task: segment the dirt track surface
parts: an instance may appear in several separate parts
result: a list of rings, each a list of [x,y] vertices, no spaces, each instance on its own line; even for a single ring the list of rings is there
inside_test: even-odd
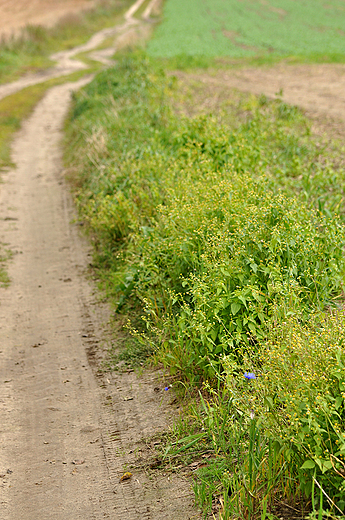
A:
[[[0,520],[100,520],[106,518],[114,520],[185,520],[201,518],[194,508],[194,497],[188,480],[162,471],[152,476],[144,467],[156,456],[154,442],[146,439],[166,428],[171,414],[173,396],[163,390],[164,382],[160,373],[149,373],[139,379],[135,373],[98,373],[106,341],[115,341],[106,327],[110,311],[98,302],[92,285],[85,279],[90,256],[87,244],[80,236],[78,223],[73,223],[75,215],[63,174],[61,145],[62,127],[68,108],[72,91],[87,83],[92,78],[86,77],[78,82],[51,88],[23,126],[13,143],[13,159],[16,167],[2,174],[3,182],[0,192],[0,241],[6,243],[14,254],[8,269],[12,285],[7,289],[0,290]],[[125,37],[132,28],[132,13],[128,13],[118,37]],[[133,478],[123,482],[118,481],[125,470],[133,466]]]
[[[68,15],[92,7],[96,0],[4,0],[0,0],[0,36],[15,33],[22,28],[29,24],[34,25],[39,25],[52,26],[60,19]]]

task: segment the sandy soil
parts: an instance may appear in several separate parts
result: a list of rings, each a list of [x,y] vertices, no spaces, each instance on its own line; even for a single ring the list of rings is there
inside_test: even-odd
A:
[[[188,479],[161,471],[152,475],[147,467],[155,457],[155,444],[147,438],[167,428],[173,408],[173,395],[163,390],[164,380],[159,372],[148,373],[141,379],[134,373],[103,373],[98,371],[107,341],[116,341],[105,328],[111,310],[97,302],[97,293],[86,278],[90,254],[86,242],[81,238],[67,187],[64,180],[60,143],[63,123],[70,102],[71,92],[89,81],[89,76],[73,84],[65,84],[51,89],[22,127],[13,144],[13,160],[17,167],[2,174],[3,182],[0,193],[0,241],[7,244],[14,254],[9,266],[10,288],[0,290],[0,501],[1,520],[66,520],[100,520],[104,518],[134,520],[184,520],[201,518],[194,506],[194,498]],[[120,38],[133,29],[132,13],[125,21],[119,33]],[[120,483],[120,476],[133,465],[132,478]]]
[[[340,135],[344,135],[345,107],[345,65],[339,64],[291,65],[281,64],[273,67],[250,68],[223,70],[209,74],[186,74],[179,72],[175,73],[181,77],[198,80],[210,86],[219,87],[223,89],[236,89],[258,95],[264,94],[270,98],[274,98],[281,90],[283,100],[290,104],[300,106],[315,122],[315,130],[325,130],[331,127]]]
[[[73,13],[92,7],[96,0],[4,0],[0,0],[0,36],[16,33],[22,28],[29,24],[51,26],[55,24],[60,19]]]

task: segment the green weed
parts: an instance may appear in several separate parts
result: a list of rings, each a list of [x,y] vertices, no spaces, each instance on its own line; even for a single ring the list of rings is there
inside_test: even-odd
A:
[[[335,515],[345,511],[344,493],[345,477],[344,399],[345,395],[344,344],[345,325],[343,312],[337,312],[330,315],[326,314],[321,319],[319,314],[310,320],[307,328],[291,318],[275,327],[269,342],[261,347],[259,357],[247,358],[246,365],[255,375],[255,379],[248,381],[243,376],[243,366],[235,366],[231,359],[226,369],[228,375],[227,388],[232,398],[245,415],[252,413],[267,438],[271,439],[280,446],[283,459],[298,483],[298,487],[304,495],[313,497],[313,510],[330,509]]]
[[[277,99],[245,97],[230,115],[186,117],[172,109],[179,94],[177,80],[165,76],[161,68],[141,52],[120,55],[117,66],[99,74],[91,84],[75,95],[67,137],[67,158],[80,212],[95,243],[95,262],[103,284],[119,312],[135,311],[143,316],[132,330],[135,340],[179,378],[204,388],[199,400],[183,425],[178,426],[165,453],[165,461],[196,460],[199,466],[195,481],[196,495],[206,514],[217,509],[220,518],[280,518],[282,502],[305,516],[311,511],[333,515],[342,510],[342,391],[342,357],[336,355],[342,344],[343,321],[337,312],[335,322],[327,321],[327,313],[342,306],[344,271],[344,215],[341,203],[344,191],[344,174],[311,137],[308,124],[301,112]],[[308,401],[312,415],[308,418],[302,404]],[[251,371],[256,378],[248,381],[243,373]],[[233,117],[241,111],[246,117]],[[326,448],[331,455],[321,455]]]

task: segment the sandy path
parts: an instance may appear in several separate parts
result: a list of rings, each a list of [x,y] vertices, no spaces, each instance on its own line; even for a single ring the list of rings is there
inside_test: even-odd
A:
[[[90,8],[95,4],[95,0],[4,0],[0,0],[0,36],[7,35],[18,32],[22,28],[29,24],[34,25],[39,25],[52,26],[61,18],[70,14],[75,13]]]
[[[18,167],[8,174],[1,193],[1,214],[6,220],[4,238],[17,253],[10,266],[11,288],[2,292],[1,318],[1,366],[0,370],[1,430],[0,472],[10,468],[14,473],[5,477],[2,489],[2,519],[14,519],[61,518],[69,513],[75,519],[97,518],[97,501],[108,490],[102,486],[107,481],[104,464],[100,464],[99,446],[88,444],[99,428],[99,390],[89,368],[81,334],[83,330],[81,306],[86,289],[81,282],[80,271],[85,265],[83,253],[76,235],[69,227],[70,212],[61,175],[59,143],[60,130],[70,96],[71,85],[64,85],[49,92],[23,127],[14,144],[12,155]],[[72,468],[71,461],[84,459],[86,464]],[[73,85],[78,89],[84,81]]]
[[[0,239],[15,253],[8,270],[12,281],[9,289],[0,289],[0,520],[98,520],[106,518],[117,520],[183,520],[200,518],[193,505],[194,497],[187,480],[161,472],[152,479],[146,471],[135,469],[132,480],[120,483],[119,478],[130,463],[138,467],[138,457],[154,455],[154,445],[143,442],[143,438],[167,427],[171,396],[162,390],[163,383],[154,372],[139,380],[134,373],[97,375],[96,357],[103,351],[97,346],[107,338],[102,325],[109,311],[96,304],[92,288],[84,276],[88,261],[88,247],[78,234],[78,224],[71,224],[74,211],[63,176],[60,143],[63,123],[69,104],[72,89],[77,89],[91,79],[86,77],[78,82],[54,87],[37,106],[30,118],[24,123],[13,144],[13,159],[17,167],[4,174],[0,192]],[[124,21],[128,25],[133,14]]]

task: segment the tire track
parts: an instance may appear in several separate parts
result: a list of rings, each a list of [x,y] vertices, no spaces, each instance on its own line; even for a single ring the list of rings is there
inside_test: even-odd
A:
[[[163,473],[153,478],[143,470],[134,470],[132,479],[120,483],[119,479],[125,469],[137,463],[138,456],[146,447],[143,439],[167,426],[169,403],[162,402],[169,396],[155,392],[157,375],[150,374],[139,380],[134,373],[99,375],[97,370],[105,334],[101,324],[107,312],[96,303],[91,287],[85,280],[89,248],[80,238],[77,224],[72,224],[74,210],[64,181],[60,144],[62,128],[72,92],[92,80],[89,76],[77,82],[64,84],[50,89],[20,130],[13,145],[13,159],[18,167],[5,173],[0,195],[0,218],[3,222],[0,237],[16,253],[8,268],[12,283],[7,290],[1,289],[0,330],[0,503],[2,520],[58,520],[73,519],[184,520],[201,517],[193,509],[193,495],[186,480]],[[121,27],[113,30],[120,36],[139,23],[132,16],[144,2],[137,0]],[[28,77],[7,87],[9,93],[26,87]],[[99,35],[86,44],[89,51],[99,44]],[[73,60],[71,51],[60,60]],[[3,85],[1,95],[7,95]]]

